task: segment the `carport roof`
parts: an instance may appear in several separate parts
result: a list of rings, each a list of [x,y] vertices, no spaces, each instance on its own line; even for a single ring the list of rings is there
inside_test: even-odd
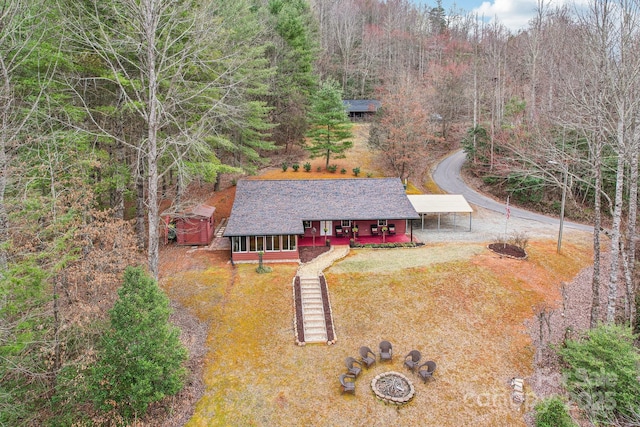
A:
[[[408,197],[415,210],[420,214],[441,213],[472,213],[473,209],[462,195],[454,195],[431,194],[427,195],[408,195]]]

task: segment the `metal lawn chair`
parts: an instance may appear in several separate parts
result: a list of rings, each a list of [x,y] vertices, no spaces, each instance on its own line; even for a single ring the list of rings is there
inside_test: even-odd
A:
[[[428,361],[418,367],[418,371],[417,372],[419,377],[426,383],[427,381],[428,380],[432,378],[433,374],[436,369],[436,363],[433,361]]]
[[[405,365],[413,372],[415,372],[415,369],[418,367],[421,356],[421,353],[417,350],[412,350],[405,356],[404,365]]]
[[[347,373],[344,373],[339,376],[339,380],[342,387],[342,393],[350,393],[355,394],[355,375]]]
[[[380,355],[380,359],[383,361],[392,359],[392,346],[390,342],[388,341],[383,341],[379,343]]]
[[[375,363],[375,355],[368,346],[363,346],[359,348],[359,353],[361,357],[362,363],[368,368],[373,364]]]
[[[347,357],[345,360],[345,364],[348,370],[348,373],[353,374],[356,378],[361,372],[362,368],[362,364],[354,358],[352,357]]]

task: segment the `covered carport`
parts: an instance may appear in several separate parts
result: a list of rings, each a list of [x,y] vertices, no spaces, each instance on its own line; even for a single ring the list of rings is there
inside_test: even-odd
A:
[[[437,214],[438,220],[438,232],[440,229],[441,214],[453,214],[454,218],[454,230],[456,225],[456,214],[469,213],[469,231],[471,231],[472,214],[473,209],[462,195],[438,194],[431,194],[427,195],[407,195],[414,208],[421,218],[421,227],[424,231],[424,215]]]

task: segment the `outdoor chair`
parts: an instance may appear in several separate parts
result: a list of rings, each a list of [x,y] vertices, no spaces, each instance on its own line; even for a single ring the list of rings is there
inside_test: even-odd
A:
[[[417,350],[412,350],[405,356],[404,365],[405,365],[413,372],[415,372],[416,367],[418,367],[421,356],[421,353]]]
[[[336,237],[344,237],[344,233],[342,227],[339,226],[335,228],[335,233]]]
[[[368,368],[373,364],[375,363],[376,359],[375,360],[375,355],[368,346],[363,346],[359,348],[359,353],[361,357],[362,363]]]
[[[392,346],[390,342],[386,341],[382,341],[379,345],[380,353],[380,358],[382,361],[387,360],[391,360],[392,358]]]
[[[418,372],[417,370],[418,375],[423,381],[425,383],[430,379],[432,378],[433,374],[436,369],[436,363],[432,361],[428,361],[418,367]]]
[[[339,380],[342,387],[342,393],[346,393],[344,392],[355,394],[355,375],[347,373],[344,373],[339,376]]]
[[[371,235],[373,236],[377,236],[379,234],[378,230],[378,226],[376,225],[372,225],[371,228]]]
[[[345,364],[348,370],[348,373],[353,374],[356,378],[361,372],[362,368],[362,364],[354,358],[352,357],[347,357],[345,360]]]
[[[395,224],[389,224],[388,227],[388,233],[391,235],[395,235],[396,233],[395,228]]]

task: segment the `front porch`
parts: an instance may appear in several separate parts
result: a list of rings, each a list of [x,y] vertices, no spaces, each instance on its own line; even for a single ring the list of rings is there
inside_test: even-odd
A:
[[[373,236],[370,235],[366,236],[360,236],[355,239],[356,242],[360,244],[378,244],[383,243],[383,236],[381,235]],[[384,242],[389,243],[406,243],[411,242],[411,237],[403,233],[402,234],[386,235]],[[330,240],[331,245],[349,245],[351,237],[349,236],[342,237],[330,236],[326,236],[326,239]],[[298,237],[298,247],[314,246],[314,237]],[[323,246],[325,245],[325,236],[315,236],[315,246]]]

